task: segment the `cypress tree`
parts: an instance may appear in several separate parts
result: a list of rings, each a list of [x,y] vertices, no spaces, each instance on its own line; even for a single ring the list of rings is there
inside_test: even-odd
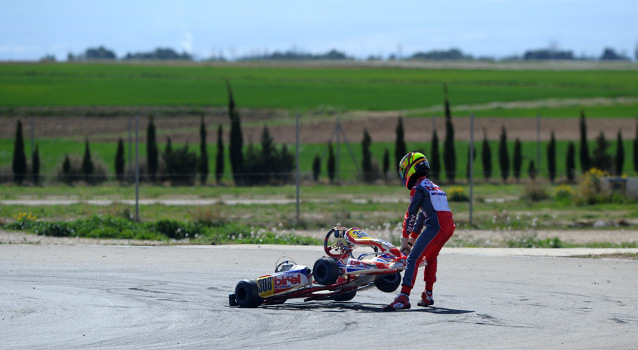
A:
[[[431,145],[430,164],[430,178],[436,181],[440,180],[441,168],[441,163],[439,147],[439,141],[438,136],[436,130],[434,130],[433,133]]]
[[[547,150],[548,170],[548,175],[551,183],[553,184],[556,176],[556,142],[553,130],[551,134],[550,140],[548,144]]]
[[[501,177],[505,183],[509,175],[510,168],[508,151],[507,146],[507,140],[506,131],[503,125],[502,128],[499,144],[499,161]]]
[[[282,165],[277,160],[275,156],[276,150],[274,146],[274,141],[266,125],[263,127],[261,138],[261,156],[258,164],[262,164],[255,170],[264,173],[262,179],[265,183],[269,183],[272,177],[283,173],[284,171],[280,166]],[[253,174],[257,177],[261,177],[260,174]]]
[[[636,133],[633,142],[633,168],[635,173],[638,174],[638,120],[637,118]]]
[[[172,146],[172,141],[169,135],[166,140],[166,143],[164,151],[162,155],[164,161],[165,167],[165,175],[163,180],[167,180],[171,181],[178,176],[178,171],[174,167],[177,163],[172,156],[173,149]]]
[[[369,134],[365,128],[364,129],[363,138],[361,143],[362,149],[362,173],[363,171],[362,177],[365,182],[372,182],[375,178],[374,173],[372,167],[372,159],[370,150],[371,140]]]
[[[390,159],[389,152],[388,148],[385,148],[383,159],[383,171],[384,181],[388,182],[387,181],[387,175],[389,171],[390,163]]]
[[[333,143],[329,142],[328,147],[327,171],[327,172],[330,183],[333,183],[336,173],[336,162],[332,144]]]
[[[568,144],[568,146],[566,154],[566,166],[567,178],[570,183],[574,182],[575,178],[575,147],[574,143],[570,141]]]
[[[200,184],[206,184],[209,172],[209,167],[207,151],[206,130],[203,113],[202,113],[200,124],[200,156],[198,162]]]
[[[444,91],[445,99],[444,97],[445,116],[446,138],[445,136],[443,155],[446,176],[449,181],[453,183],[456,171],[456,160],[454,134],[454,129],[453,125],[451,121],[451,114],[449,101],[448,98],[447,87],[444,83]]]
[[[71,176],[71,164],[70,159],[67,152],[66,154],[65,152],[65,156],[62,167],[63,174],[63,178],[66,183],[70,185],[72,183]]]
[[[12,163],[12,168],[14,180],[18,185],[22,184],[26,176],[27,168],[27,161],[26,156],[24,150],[24,144],[22,128],[22,124],[20,120],[18,120],[17,123]]]
[[[518,184],[518,181],[519,183],[522,166],[523,159],[522,158],[522,146],[520,141],[517,137],[515,140],[512,166],[514,178],[515,178]]]
[[[399,117],[396,129],[395,153],[395,158],[397,166],[401,160],[407,152],[406,146],[404,138],[404,130],[401,117]]]
[[[234,181],[236,185],[242,185],[242,176],[244,164],[243,149],[243,138],[241,128],[241,123],[239,115],[236,108],[230,84],[228,80],[226,80],[226,84],[229,98],[228,109],[229,117],[231,125],[229,150],[231,167]]]
[[[173,152],[172,145],[172,141],[170,136],[168,136],[166,142],[164,153],[165,154],[171,154],[172,150]]]
[[[612,164],[612,159],[607,153],[607,148],[611,144],[606,140],[602,130],[599,135],[596,139],[596,147],[593,151],[591,165],[594,167],[607,172],[610,172]]]
[[[124,181],[125,158],[124,150],[124,146],[122,138],[120,137],[118,141],[118,143],[115,158],[115,169],[116,177],[117,181],[122,182]]]
[[[530,160],[528,168],[528,176],[533,180],[535,179],[536,175],[535,163],[534,160]]]
[[[217,134],[217,147],[216,166],[215,175],[216,181],[219,185],[224,172],[224,151],[223,134],[223,130],[222,125],[219,124]]]
[[[482,143],[482,155],[483,173],[485,180],[488,182],[492,174],[492,157],[490,145],[486,137],[486,132],[483,128],[484,139]]]
[[[93,183],[94,166],[91,155],[89,145],[88,139],[85,139],[85,150],[82,162],[82,171],[85,181],[89,184]]]
[[[617,176],[621,176],[623,171],[624,165],[624,147],[622,138],[620,130],[618,130],[617,137],[616,151],[615,162],[615,175]]]
[[[583,110],[581,110],[580,121],[580,161],[582,173],[584,173],[591,168],[591,159],[589,153],[588,145],[587,140],[587,129],[585,117],[585,114]]]
[[[39,146],[36,146],[34,151],[32,155],[32,176],[33,184],[35,185],[39,184],[40,180],[40,163],[39,150]]]
[[[314,157],[312,165],[313,177],[313,179],[316,183],[319,179],[319,178],[321,170],[321,159],[319,155],[318,154]]]
[[[158,162],[158,151],[157,147],[154,121],[154,117],[151,115],[147,128],[147,141],[146,145],[147,149],[147,170],[149,178],[151,182],[155,182],[157,178]]]

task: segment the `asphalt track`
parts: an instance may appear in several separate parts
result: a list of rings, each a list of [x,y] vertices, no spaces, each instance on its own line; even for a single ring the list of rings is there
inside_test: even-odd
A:
[[[435,291],[436,307],[420,308],[415,305],[424,282],[418,280],[413,297],[413,310],[392,313],[378,311],[395,296],[372,289],[362,292],[349,302],[291,300],[282,305],[245,309],[228,307],[228,295],[241,278],[254,278],[271,271],[280,256],[287,256],[310,267],[321,254],[320,247],[244,246],[164,247],[20,245],[0,245],[0,349],[128,348],[132,349],[193,348],[218,349],[317,349],[361,348],[506,349],[524,348],[577,349],[636,349],[638,345],[638,261],[541,256],[545,250],[518,250],[444,249],[439,259],[439,279]],[[550,250],[552,255],[573,254],[566,250]]]

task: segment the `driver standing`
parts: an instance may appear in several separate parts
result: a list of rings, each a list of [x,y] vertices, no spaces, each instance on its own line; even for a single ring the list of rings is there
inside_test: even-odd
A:
[[[432,291],[436,280],[437,258],[441,249],[453,234],[455,226],[445,193],[442,189],[427,178],[430,167],[427,159],[422,153],[410,152],[404,156],[399,164],[399,174],[402,182],[410,191],[410,203],[404,219],[400,249],[404,254],[408,254],[407,263],[403,278],[401,291],[392,303],[384,307],[382,311],[393,311],[401,309],[410,309],[409,296],[416,280],[417,268],[424,259],[427,263],[424,269],[425,288],[417,305],[422,306],[428,306],[434,303]],[[425,225],[425,230],[421,231]]]

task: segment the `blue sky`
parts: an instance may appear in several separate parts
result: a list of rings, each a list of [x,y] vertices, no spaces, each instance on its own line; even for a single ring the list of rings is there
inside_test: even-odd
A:
[[[103,45],[122,56],[129,52],[150,51],[157,47],[167,47],[190,53],[201,59],[222,53],[229,59],[249,54],[296,49],[314,53],[322,53],[334,48],[359,58],[401,52],[403,57],[418,51],[457,48],[476,56],[502,57],[522,54],[526,49],[546,48],[551,45],[571,50],[577,55],[599,56],[606,46],[633,57],[638,41],[638,0],[423,0],[324,0],[320,1],[288,0],[60,0],[2,0],[0,16],[0,60],[36,60],[48,53],[63,61],[69,52],[82,53],[86,48]]]

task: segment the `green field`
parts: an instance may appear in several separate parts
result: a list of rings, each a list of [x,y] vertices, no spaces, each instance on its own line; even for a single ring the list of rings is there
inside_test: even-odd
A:
[[[482,69],[472,70],[354,67],[273,67],[232,64],[220,65],[196,64],[177,65],[68,63],[38,64],[0,63],[0,106],[4,107],[4,114],[10,114],[11,107],[38,106],[224,106],[228,103],[224,79],[230,80],[237,105],[243,108],[272,108],[302,111],[312,110],[328,106],[341,110],[387,110],[416,111],[441,107],[443,99],[443,84],[447,83],[451,105],[482,105],[497,101],[502,102],[520,101],[541,103],[550,100],[605,98],[608,103],[587,108],[589,117],[635,117],[638,110],[638,70],[587,70],[579,71]],[[478,116],[535,116],[539,111],[529,107],[506,109],[494,107],[477,111]],[[577,116],[580,106],[560,105],[551,107],[539,107],[544,116]],[[624,103],[613,102],[618,98],[626,98]]]

